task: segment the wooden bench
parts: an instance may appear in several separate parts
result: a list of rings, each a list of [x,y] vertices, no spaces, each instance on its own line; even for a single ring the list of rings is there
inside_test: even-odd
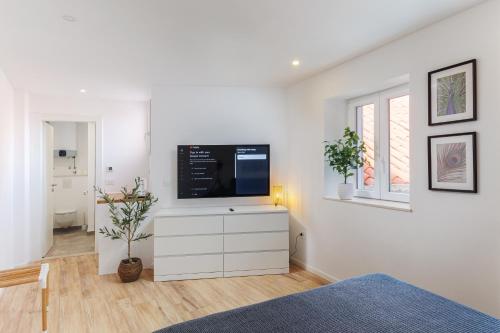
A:
[[[0,271],[0,288],[2,288],[24,284],[38,282],[42,290],[42,332],[47,333],[47,313],[49,298],[49,290],[48,286],[49,280],[49,265],[45,263],[40,265],[17,268],[8,270]]]

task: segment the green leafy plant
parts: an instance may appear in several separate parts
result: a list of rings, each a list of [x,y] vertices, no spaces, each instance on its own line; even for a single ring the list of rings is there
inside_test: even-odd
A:
[[[149,238],[152,234],[139,231],[141,223],[146,219],[146,215],[150,208],[159,200],[149,193],[144,196],[139,196],[140,178],[136,178],[134,187],[130,192],[125,186],[120,190],[124,198],[120,208],[115,204],[114,199],[100,188],[96,188],[101,198],[105,200],[108,206],[110,216],[114,228],[109,229],[106,226],[99,229],[99,233],[113,240],[122,240],[128,243],[128,263],[132,263],[131,252],[131,243],[137,241]]]
[[[362,154],[366,152],[365,143],[360,139],[359,134],[347,127],[346,127],[342,138],[335,141],[333,143],[325,142],[325,150],[324,154],[330,166],[341,175],[344,177],[344,183],[347,184],[347,178],[355,174],[350,170],[355,170],[363,166],[365,159]]]

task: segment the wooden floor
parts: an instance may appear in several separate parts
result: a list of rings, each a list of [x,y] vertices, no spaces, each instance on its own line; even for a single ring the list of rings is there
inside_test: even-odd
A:
[[[55,257],[94,252],[95,236],[94,232],[88,232],[80,228],[82,227],[71,227],[73,228],[59,229],[54,229],[53,241],[53,245],[45,257]]]
[[[46,260],[50,265],[50,273],[49,333],[62,332],[150,332],[172,324],[218,312],[321,286],[327,282],[319,277],[292,265],[291,274],[168,282],[152,282],[152,270],[145,270],[140,281],[123,285],[115,275],[97,276],[96,255],[86,255]],[[0,289],[0,332],[40,332],[41,322],[40,306],[41,296],[37,284]]]

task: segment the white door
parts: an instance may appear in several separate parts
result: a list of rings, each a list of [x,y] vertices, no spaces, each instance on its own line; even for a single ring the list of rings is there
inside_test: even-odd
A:
[[[87,231],[91,232],[95,230],[95,209],[96,199],[94,187],[95,185],[96,156],[96,126],[94,122],[89,122],[88,125],[88,171],[87,212]]]
[[[43,224],[42,229],[42,252],[45,256],[53,244],[53,231],[54,209],[54,193],[56,185],[54,182],[53,174],[54,154],[54,127],[48,123],[44,122],[43,125],[43,137],[44,141],[43,152],[44,186],[45,206],[46,211],[45,218],[41,220]]]

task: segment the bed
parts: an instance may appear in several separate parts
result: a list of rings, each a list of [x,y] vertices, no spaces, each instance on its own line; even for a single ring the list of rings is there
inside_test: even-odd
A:
[[[365,276],[354,278],[308,291],[275,299],[265,302],[232,310],[177,324],[157,331],[163,333],[279,333],[418,333],[500,333],[500,320],[454,302],[383,274],[371,274]]]

